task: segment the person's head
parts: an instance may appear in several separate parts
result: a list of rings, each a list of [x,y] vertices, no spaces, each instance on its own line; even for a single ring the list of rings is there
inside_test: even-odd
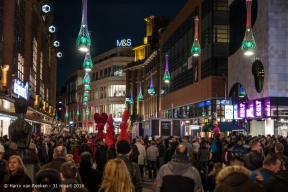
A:
[[[268,142],[271,138],[271,135],[269,134],[267,134],[266,139]]]
[[[181,144],[177,146],[175,152],[175,154],[181,154],[188,155],[188,150],[186,146]]]
[[[233,144],[231,143],[227,145],[227,149],[228,151],[232,151],[233,149]]]
[[[261,146],[259,142],[257,141],[252,141],[250,145],[251,149],[251,150],[258,151],[260,154],[261,152]]]
[[[5,143],[5,139],[4,138],[0,138],[0,144],[4,144]]]
[[[172,137],[171,139],[173,144],[174,143],[177,141],[175,137]]]
[[[116,151],[116,148],[115,144],[111,144],[109,148],[109,150]]]
[[[220,135],[221,137],[220,133],[217,133],[216,135],[216,139],[220,139]]]
[[[66,158],[67,152],[66,148],[63,146],[58,146],[54,148],[53,157],[54,158]]]
[[[260,143],[264,145],[266,141],[264,138],[261,138],[260,141]]]
[[[121,140],[117,142],[116,150],[118,154],[129,155],[130,155],[131,151],[131,146],[128,142],[128,141],[125,140]]]
[[[10,181],[8,180],[12,177],[11,176],[18,172],[25,173],[27,173],[27,169],[26,169],[20,156],[16,155],[11,155],[6,164],[6,170],[5,168],[6,175],[5,173],[4,180],[5,182]]]
[[[137,137],[135,142],[137,143],[140,143],[140,139],[138,138]]]
[[[17,144],[15,142],[11,142],[9,145],[9,149],[10,148],[14,150],[17,150]]]
[[[81,152],[80,159],[81,164],[91,164],[92,157],[90,153],[86,151],[82,153]]]
[[[266,168],[272,171],[274,172],[272,173],[278,173],[276,172],[280,171],[281,165],[281,159],[277,156],[279,155],[274,154],[270,154],[264,159],[263,164],[263,168]]]
[[[213,166],[212,172],[211,173],[216,176],[217,176],[219,172],[220,172],[222,168],[222,164],[218,162],[219,163],[215,163]]]
[[[279,142],[275,144],[275,153],[281,152],[281,154],[284,150],[284,145],[281,143]]]
[[[4,155],[5,151],[5,150],[3,146],[3,145],[0,144],[0,159],[1,161]]]
[[[239,146],[243,144],[242,139],[240,137],[237,141],[237,145],[239,145]]]
[[[244,167],[244,159],[238,156],[235,156],[231,158],[230,161],[230,166],[235,166],[233,165],[242,166]]]
[[[71,154],[67,154],[66,157],[66,161],[69,162],[73,162],[74,163],[73,155]]]
[[[182,139],[182,141],[188,141],[189,137],[190,136],[184,136]]]
[[[162,142],[162,139],[161,138],[157,138],[156,141],[157,145],[158,144]]]
[[[131,180],[130,174],[124,162],[124,161],[119,158],[114,158],[116,159],[109,160],[106,165],[105,168],[102,182],[99,191],[134,191],[134,186]]]
[[[26,114],[27,110],[27,109],[29,105],[26,99],[19,97],[21,98],[17,98],[14,103],[15,113],[20,114]]]
[[[70,162],[66,162],[63,164],[62,165],[60,169],[60,175],[62,180],[71,179],[75,179],[77,176],[77,169],[74,163]]]
[[[55,146],[56,144],[56,140],[50,140],[50,142],[51,146]]]
[[[87,143],[87,139],[85,139],[87,138],[83,139],[83,143],[86,144]]]
[[[41,170],[36,174],[34,178],[34,182],[36,186],[61,186],[62,183],[59,172],[53,169],[46,168],[48,169]],[[39,187],[38,187],[33,190],[36,192],[51,192],[51,188]],[[63,192],[63,189],[60,187],[57,188],[53,188],[53,192]]]

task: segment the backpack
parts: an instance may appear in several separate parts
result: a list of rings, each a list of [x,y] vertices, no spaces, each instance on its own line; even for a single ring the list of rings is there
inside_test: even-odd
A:
[[[213,141],[211,145],[211,152],[214,153],[219,150],[216,143],[217,143],[217,141]]]

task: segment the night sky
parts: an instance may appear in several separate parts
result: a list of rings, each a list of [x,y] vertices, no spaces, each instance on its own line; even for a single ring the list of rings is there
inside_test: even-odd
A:
[[[143,37],[145,36],[146,28],[144,18],[152,15],[159,16],[161,15],[173,18],[183,5],[185,4],[186,0],[88,0],[88,12],[87,16],[88,20],[88,27],[89,31],[92,31],[91,36],[92,43],[91,52],[91,56],[92,58],[98,55],[116,47],[116,41],[123,39],[131,39],[133,47],[143,44]],[[58,31],[57,40],[61,41],[61,46],[60,50],[64,52],[64,58],[58,60],[57,79],[57,91],[61,91],[61,86],[65,86],[67,76],[73,72],[77,67],[82,66],[85,54],[76,49],[76,39],[80,29],[82,14],[82,0],[50,0],[50,2],[54,3],[54,24],[58,25]]]

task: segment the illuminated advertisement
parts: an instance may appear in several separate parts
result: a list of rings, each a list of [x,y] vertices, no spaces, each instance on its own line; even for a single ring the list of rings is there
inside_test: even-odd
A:
[[[254,100],[254,104],[253,102],[254,108],[254,116],[257,117],[263,117],[262,102],[261,100]]]
[[[239,118],[238,113],[238,105],[236,104],[232,107],[235,107],[233,109],[234,113],[233,111],[234,115],[234,119],[240,119],[242,118]]]
[[[225,105],[225,119],[233,119],[233,105]]]
[[[252,101],[248,103],[246,107],[246,117],[249,118],[253,118],[254,116],[254,112],[253,101]]]
[[[264,104],[264,115],[262,116],[267,117],[271,117],[271,109],[270,102],[270,98],[266,98]]]
[[[27,82],[25,83],[18,79],[14,79],[13,81],[12,88],[12,92],[13,96],[18,97],[23,97],[24,99],[28,100],[29,94],[29,83]]]
[[[246,114],[246,107],[245,103],[238,103],[238,117],[241,118],[245,118],[246,117],[245,112]]]
[[[120,40],[117,40],[117,46],[120,47],[131,46],[132,44],[131,43],[131,39],[121,39],[123,40],[118,41]]]

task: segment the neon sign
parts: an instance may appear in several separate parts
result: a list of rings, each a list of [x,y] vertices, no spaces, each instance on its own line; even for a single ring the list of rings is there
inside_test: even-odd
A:
[[[262,107],[262,101],[260,100],[255,100],[254,103],[255,108],[254,109],[254,116],[257,117],[262,117],[263,116]]]
[[[271,115],[271,110],[270,101],[268,97],[266,100],[265,98],[264,111],[264,116],[266,117],[270,117]]]
[[[253,118],[254,117],[254,113],[253,102],[249,102],[249,104],[247,104],[246,115],[247,118]]]
[[[238,110],[239,108],[238,112],[238,116],[241,118],[245,118],[245,116],[246,108],[245,103],[239,103],[238,106]]]
[[[18,79],[15,79],[13,85],[13,93],[19,97],[20,96],[26,99],[27,100],[29,96],[29,84],[28,82],[24,83]]]
[[[117,46],[121,47],[122,46],[131,46],[131,39],[123,39],[119,41],[117,39]]]

